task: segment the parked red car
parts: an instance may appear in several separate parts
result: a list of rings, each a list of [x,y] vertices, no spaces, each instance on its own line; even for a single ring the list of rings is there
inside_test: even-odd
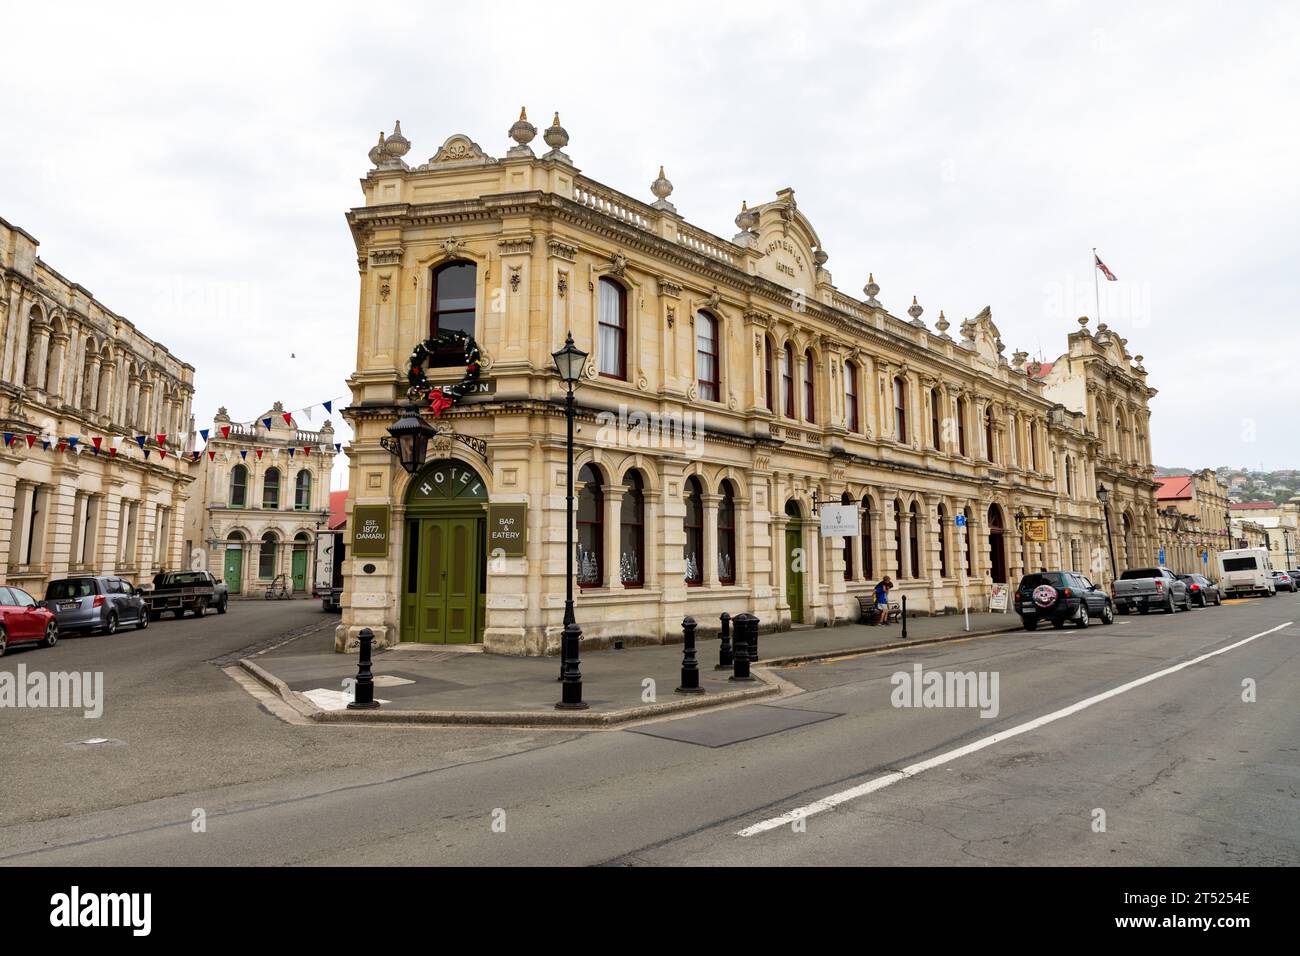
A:
[[[9,646],[22,643],[37,642],[46,647],[53,647],[58,641],[58,626],[53,613],[39,606],[32,596],[20,588],[9,586],[0,586],[0,657]]]

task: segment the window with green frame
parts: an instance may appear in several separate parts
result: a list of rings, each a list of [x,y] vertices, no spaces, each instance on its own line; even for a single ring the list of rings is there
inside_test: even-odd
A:
[[[308,470],[302,469],[297,474],[295,482],[295,495],[294,510],[301,511],[311,510],[312,488],[312,476]]]

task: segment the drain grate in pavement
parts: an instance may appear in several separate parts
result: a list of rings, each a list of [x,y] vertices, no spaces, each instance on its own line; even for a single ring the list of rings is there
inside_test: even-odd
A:
[[[840,714],[801,710],[760,704],[712,714],[674,720],[646,727],[632,729],[628,732],[714,748],[721,747],[774,734],[841,716]]]

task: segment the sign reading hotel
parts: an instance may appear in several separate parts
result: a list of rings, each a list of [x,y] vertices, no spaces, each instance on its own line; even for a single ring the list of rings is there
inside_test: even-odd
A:
[[[390,517],[390,509],[388,505],[355,505],[351,516],[352,532],[352,557],[387,557],[389,549]]]
[[[488,551],[491,556],[499,551],[506,557],[525,557],[527,517],[527,503],[489,503],[488,508]]]

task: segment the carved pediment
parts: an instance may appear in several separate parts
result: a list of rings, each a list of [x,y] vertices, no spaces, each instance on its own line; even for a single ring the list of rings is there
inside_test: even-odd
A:
[[[816,283],[816,270],[826,257],[817,253],[821,246],[820,241],[811,224],[795,203],[793,190],[785,189],[778,192],[775,200],[751,209],[757,218],[756,239],[754,246],[762,255],[757,264],[758,275],[792,289],[801,289],[810,294]]]
[[[423,171],[435,167],[484,165],[496,164],[498,160],[484,153],[480,146],[464,134],[454,134],[446,140],[433,157],[426,163],[417,168]]]
[[[985,306],[974,319],[963,324],[962,334],[966,338],[977,355],[988,364],[995,366],[1002,364],[1004,345],[999,332],[991,317],[991,307]]]

